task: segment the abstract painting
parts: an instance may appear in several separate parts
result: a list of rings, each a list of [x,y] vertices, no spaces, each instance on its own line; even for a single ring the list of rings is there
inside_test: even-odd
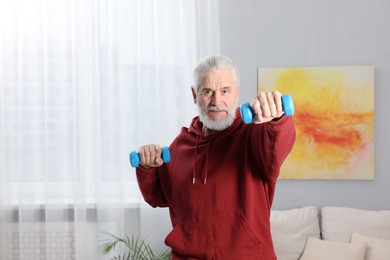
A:
[[[328,67],[301,67],[279,68],[258,68],[258,91],[277,90],[284,94],[291,94],[295,107],[294,119],[297,132],[297,138],[293,149],[283,165],[281,171],[280,179],[323,179],[370,180],[374,179],[374,66],[332,66]]]

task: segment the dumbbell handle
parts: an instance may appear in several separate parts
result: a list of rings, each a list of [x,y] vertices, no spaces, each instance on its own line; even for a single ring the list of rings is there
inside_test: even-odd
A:
[[[240,111],[242,119],[245,124],[249,124],[252,123],[255,113],[253,109],[249,104],[250,103],[244,103],[241,107]],[[294,104],[291,95],[287,94],[281,96],[281,98],[283,110],[285,115],[288,116],[292,116],[294,113]]]
[[[137,167],[139,164],[141,160],[140,159],[140,155],[135,151],[134,151],[130,153],[129,157],[131,166],[133,167]],[[170,152],[168,147],[162,147],[162,151],[161,158],[162,158],[164,163],[168,163],[170,160]]]

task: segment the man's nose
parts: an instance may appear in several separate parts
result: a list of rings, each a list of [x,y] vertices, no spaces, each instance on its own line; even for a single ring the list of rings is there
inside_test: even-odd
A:
[[[211,103],[216,106],[218,106],[220,103],[222,99],[222,97],[220,93],[216,92],[212,95],[211,99]]]

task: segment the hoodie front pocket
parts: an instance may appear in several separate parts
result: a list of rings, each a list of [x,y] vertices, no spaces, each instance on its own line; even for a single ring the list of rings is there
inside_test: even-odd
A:
[[[261,252],[262,242],[260,238],[246,220],[242,212],[229,212],[225,213],[220,213],[194,216],[176,225],[170,234],[166,238],[165,243],[174,251],[183,256],[204,259],[220,259],[224,256],[235,255],[249,255],[253,252]]]

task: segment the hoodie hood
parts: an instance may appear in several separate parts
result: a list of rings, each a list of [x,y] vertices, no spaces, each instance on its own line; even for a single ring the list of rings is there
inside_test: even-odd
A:
[[[219,131],[211,131],[209,135],[204,136],[202,131],[203,127],[203,123],[200,121],[199,116],[195,117],[192,121],[188,130],[189,133],[196,136],[195,150],[194,155],[193,165],[194,165],[192,173],[192,183],[195,184],[197,175],[197,171],[200,167],[197,167],[198,149],[200,145],[206,145],[206,153],[204,161],[204,168],[202,172],[200,177],[203,182],[203,184],[207,184],[208,168],[208,157],[211,144],[213,140],[223,136],[228,135],[236,128],[240,126],[243,122],[240,115],[239,108],[236,108],[236,114],[235,119],[231,125],[227,128],[223,130]]]

